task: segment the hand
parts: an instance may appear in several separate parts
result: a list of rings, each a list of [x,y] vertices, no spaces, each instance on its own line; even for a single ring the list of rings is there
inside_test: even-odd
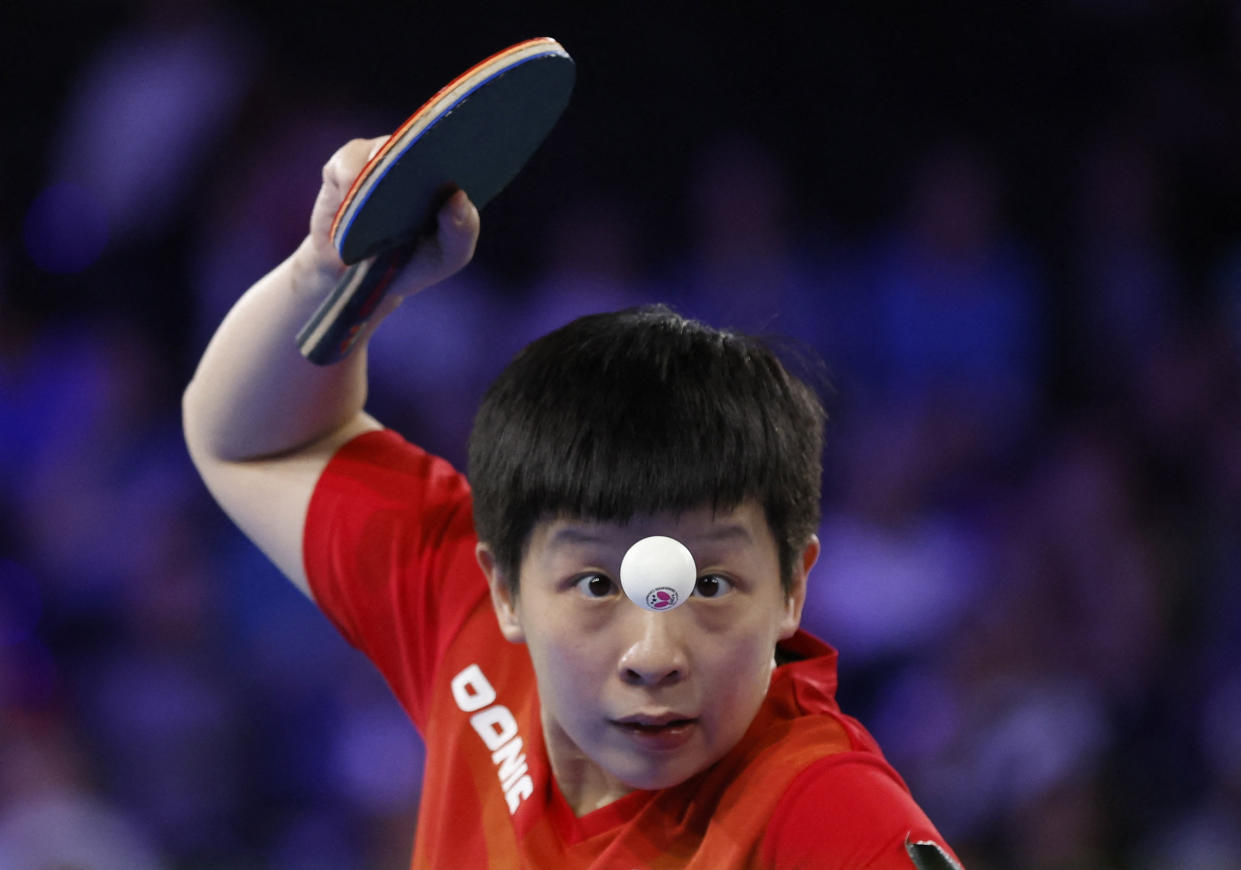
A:
[[[472,259],[479,233],[480,221],[478,212],[463,191],[457,190],[441,208],[437,216],[438,228],[435,235],[418,239],[413,256],[388,292],[375,320],[379,320],[407,296],[438,283],[460,270]],[[338,150],[324,167],[321,187],[311,214],[310,233],[304,244],[313,260],[309,263],[322,279],[327,293],[346,269],[330,239],[331,224],[340,205],[357,175],[385,141],[386,136],[373,139],[354,139]]]

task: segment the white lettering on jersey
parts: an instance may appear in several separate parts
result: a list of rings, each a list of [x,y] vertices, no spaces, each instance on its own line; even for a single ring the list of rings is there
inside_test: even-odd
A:
[[[497,773],[510,813],[515,813],[522,801],[533,794],[533,781],[529,774],[522,742],[515,717],[507,707],[496,703],[497,693],[477,664],[470,664],[451,680],[451,689],[455,701],[462,712],[475,714],[470,717],[470,724],[492,754],[493,763],[497,765]]]
[[[473,712],[491,704],[496,700],[496,693],[480,669],[476,664],[472,664],[463,670],[453,678],[451,685],[453,696],[459,708],[465,712]]]
[[[507,742],[517,735],[517,723],[508,708],[501,705],[495,705],[473,715],[470,720],[471,724],[487,746],[493,752],[499,749]]]
[[[506,791],[515,783],[518,777],[526,772],[525,754],[521,752],[523,740],[519,737],[514,738],[492,754],[492,761],[498,765],[498,774]]]

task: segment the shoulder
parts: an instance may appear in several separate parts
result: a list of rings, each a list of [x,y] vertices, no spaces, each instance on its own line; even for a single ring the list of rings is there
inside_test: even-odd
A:
[[[760,847],[764,866],[775,868],[816,868],[837,867],[911,870],[914,865],[906,849],[906,842],[928,841],[943,844],[942,838],[914,799],[897,773],[878,754],[863,752],[843,752],[818,760],[795,778],[777,804]]]
[[[464,477],[447,462],[409,443],[390,430],[378,430],[354,438],[336,451],[314,490],[304,521],[303,562],[312,598],[348,641],[368,655],[394,686],[405,705],[417,708],[416,722],[422,721],[427,692],[444,649],[477,607],[489,606],[486,583],[476,561],[470,492]]]
[[[469,487],[463,475],[448,462],[407,441],[394,430],[379,429],[360,434],[340,446],[327,464],[317,486],[316,497],[347,492],[356,493],[364,491],[395,496],[403,502],[416,504],[428,497],[469,500]]]
[[[425,565],[426,551],[455,542],[467,550],[472,565],[474,546],[470,490],[465,478],[451,464],[408,442],[391,430],[378,430],[361,435],[341,446],[323,471],[310,500],[305,523],[304,556],[308,566],[340,565],[345,553],[357,552],[380,560],[396,558],[399,566]],[[310,584],[318,601],[315,572],[310,570]]]

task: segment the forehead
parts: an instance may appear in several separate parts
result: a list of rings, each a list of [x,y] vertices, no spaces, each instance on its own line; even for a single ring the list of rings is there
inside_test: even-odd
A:
[[[530,538],[531,548],[556,551],[578,547],[606,547],[627,548],[638,540],[653,535],[663,535],[675,538],[693,550],[699,547],[714,546],[745,547],[775,544],[763,510],[756,502],[746,501],[731,509],[717,510],[707,506],[677,513],[639,514],[622,523],[563,516],[545,520],[536,524]]]

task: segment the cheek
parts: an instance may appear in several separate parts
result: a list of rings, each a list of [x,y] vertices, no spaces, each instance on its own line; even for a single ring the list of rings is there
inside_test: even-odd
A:
[[[770,679],[776,637],[767,624],[753,624],[744,629],[710,635],[713,642],[704,647],[699,666],[701,673],[709,674],[712,694],[732,706],[756,708],[767,691]]]
[[[773,647],[762,640],[753,638],[733,638],[730,643],[712,644],[705,660],[700,658],[699,674],[708,674],[712,689],[718,697],[741,700],[766,693]]]
[[[557,708],[560,715],[583,707],[581,699],[585,695],[594,696],[603,677],[600,671],[601,656],[598,650],[593,649],[588,635],[575,634],[557,635],[536,631],[533,637],[527,639],[527,644],[544,704]]]
[[[743,666],[751,660],[764,661],[772,656],[781,631],[783,611],[764,600],[745,598],[739,600],[735,606],[702,614],[696,626],[702,637],[707,640],[717,657],[731,661]]]

